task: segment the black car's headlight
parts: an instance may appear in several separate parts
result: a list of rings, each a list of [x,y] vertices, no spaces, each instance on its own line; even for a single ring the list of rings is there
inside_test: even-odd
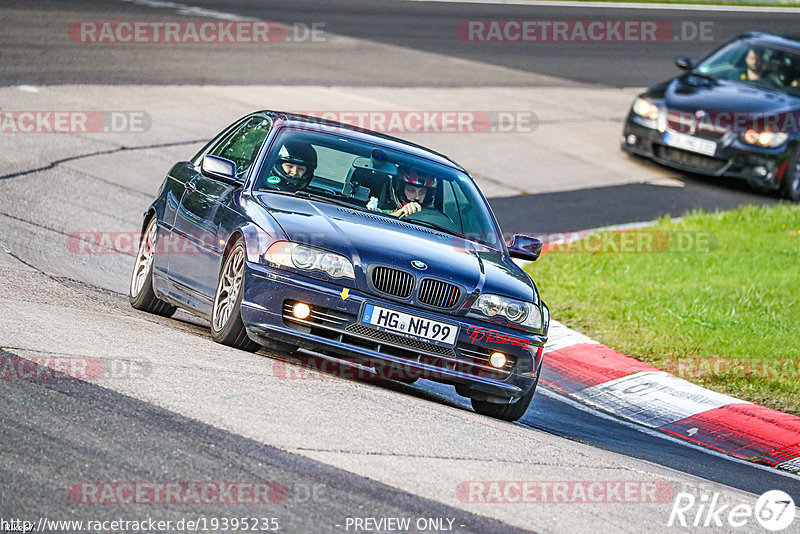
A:
[[[632,111],[637,115],[654,121],[658,119],[659,113],[658,106],[652,102],[642,97],[637,97],[634,101],[632,107]]]
[[[333,278],[346,278],[355,279],[353,265],[347,257],[321,249],[297,243],[285,241],[279,241],[272,244],[263,256],[264,260],[271,263],[307,271],[321,271]]]
[[[780,146],[785,143],[788,138],[788,134],[781,132],[759,131],[753,129],[749,129],[742,134],[743,140],[748,144],[774,148]]]
[[[542,316],[539,307],[534,304],[493,294],[481,294],[470,308],[488,317],[502,316],[512,323],[529,329],[538,330],[542,329]]]

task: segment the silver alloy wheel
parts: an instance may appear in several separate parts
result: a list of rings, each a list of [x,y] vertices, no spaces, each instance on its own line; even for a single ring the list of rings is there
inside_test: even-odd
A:
[[[154,217],[149,224],[145,234],[141,240],[133,273],[131,280],[130,291],[130,296],[135,298],[140,294],[145,284],[150,273],[154,257],[156,233],[157,229],[156,219]]]
[[[221,331],[225,326],[236,305],[237,299],[242,286],[242,281],[244,269],[244,250],[242,246],[237,246],[227,259],[219,283],[215,299],[213,311],[213,326],[216,331]]]

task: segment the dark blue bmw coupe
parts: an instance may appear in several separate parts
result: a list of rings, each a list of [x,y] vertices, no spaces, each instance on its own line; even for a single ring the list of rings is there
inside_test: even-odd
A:
[[[190,160],[174,164],[145,216],[130,288],[130,302],[134,308],[169,317],[178,306],[209,320],[214,341],[251,351],[264,347],[367,366],[392,379],[392,369],[403,369],[397,376],[408,383],[420,377],[454,385],[458,394],[469,397],[476,412],[507,420],[517,420],[525,413],[537,386],[550,315],[531,278],[510,259],[536,260],[542,248],[539,240],[518,234],[507,247],[488,203],[464,169],[446,157],[409,142],[333,122],[267,110],[244,117],[224,130]]]

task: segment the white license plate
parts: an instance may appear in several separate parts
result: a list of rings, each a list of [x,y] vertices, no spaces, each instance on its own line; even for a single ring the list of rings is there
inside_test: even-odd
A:
[[[367,303],[364,307],[361,318],[362,322],[370,325],[380,330],[396,333],[405,337],[434,343],[438,345],[455,346],[459,328],[455,325],[432,320],[377,306]]]
[[[710,156],[714,156],[717,146],[715,142],[680,133],[666,132],[664,138],[664,144],[685,150]]]

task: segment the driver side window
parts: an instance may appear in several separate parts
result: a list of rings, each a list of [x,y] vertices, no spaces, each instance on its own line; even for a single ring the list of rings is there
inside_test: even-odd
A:
[[[236,177],[243,179],[256,157],[271,127],[271,121],[263,117],[253,117],[247,121],[212,150],[209,154],[231,160],[236,164]]]

